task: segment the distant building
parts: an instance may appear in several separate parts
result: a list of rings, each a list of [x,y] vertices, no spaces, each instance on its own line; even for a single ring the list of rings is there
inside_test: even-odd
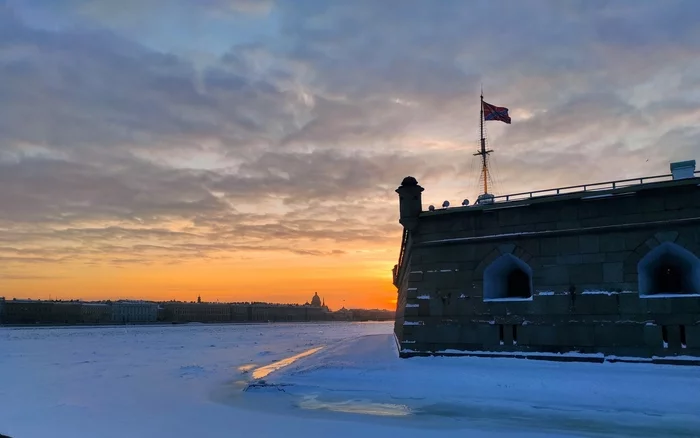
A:
[[[54,303],[50,302],[33,300],[14,299],[12,300],[6,300],[4,304],[5,314],[4,323],[9,324],[28,324],[51,323],[53,318],[53,309]]]
[[[332,313],[332,319],[338,321],[352,321],[353,319],[353,312],[343,307],[342,308]]]
[[[175,322],[224,322],[231,321],[231,306],[227,304],[211,303],[202,303],[198,298],[198,303],[188,303],[174,302],[163,304],[165,320]]]
[[[83,321],[81,311],[82,306],[80,302],[54,302],[51,308],[51,316],[49,320],[44,322],[60,324],[76,324]]]
[[[81,310],[82,322],[88,324],[100,324],[110,322],[111,318],[111,308],[108,304],[102,303],[82,303]]]
[[[157,303],[128,301],[118,301],[111,304],[112,315],[111,320],[116,323],[136,323],[155,322],[157,319],[158,311],[158,307]]]
[[[242,303],[230,304],[231,318],[232,322],[244,322],[252,320],[252,310],[250,305]]]
[[[382,310],[378,309],[349,309],[352,313],[352,321],[390,321],[394,319],[395,315],[395,311]]]
[[[15,299],[8,301],[0,297],[0,322],[4,324],[108,324],[166,322],[181,323],[192,322],[215,323],[238,322],[287,322],[372,320],[383,319],[376,313],[381,311],[350,310],[343,308],[336,312],[331,312],[320,297],[316,293],[312,299],[313,304],[278,304],[258,302],[242,303],[171,302],[159,303],[140,301],[94,302],[62,301],[20,300]]]
[[[253,304],[251,307],[251,317],[250,321],[255,322],[271,322],[276,320],[278,316],[278,309],[275,308],[275,306],[268,304]]]
[[[332,318],[332,316],[327,307],[319,307],[307,306],[305,313],[305,321],[321,321],[328,320]]]

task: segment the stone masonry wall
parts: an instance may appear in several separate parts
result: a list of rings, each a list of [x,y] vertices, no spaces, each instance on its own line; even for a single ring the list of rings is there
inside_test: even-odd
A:
[[[696,179],[694,183],[681,181],[594,197],[582,197],[530,204],[514,203],[422,214],[419,228],[414,231],[406,281],[401,284],[399,296],[405,298],[400,326],[397,318],[397,333],[404,356],[422,352],[467,351],[564,353],[574,351],[607,355],[644,357],[676,355],[700,356],[700,297],[646,298],[639,296],[637,264],[652,249],[664,242],[672,242],[700,257],[700,188]],[[510,254],[527,263],[532,270],[533,298],[527,301],[483,301],[484,270],[502,254]]]
[[[397,306],[395,314],[395,321],[394,332],[398,340],[403,339],[404,330],[403,332],[405,318],[404,317],[407,304],[409,278],[408,271],[405,271],[399,280],[399,293],[397,299]],[[410,259],[405,262],[410,266]],[[415,307],[415,304],[411,304],[410,308]]]

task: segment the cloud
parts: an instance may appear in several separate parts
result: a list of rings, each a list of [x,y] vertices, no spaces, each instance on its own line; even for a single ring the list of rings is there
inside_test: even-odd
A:
[[[0,206],[0,239],[0,258],[14,264],[79,262],[125,267],[162,260],[177,264],[199,259],[222,260],[253,252],[284,252],[297,257],[349,256],[364,248],[393,247],[399,234],[395,188],[405,175],[415,175],[425,188],[426,203],[475,197],[472,153],[478,143],[478,92],[483,83],[487,101],[511,108],[513,125],[486,123],[497,190],[511,192],[668,172],[668,160],[694,158],[700,138],[696,123],[700,110],[700,95],[693,90],[700,81],[700,31],[693,19],[700,10],[695,1],[621,3],[606,1],[534,1],[500,6],[488,1],[465,2],[381,1],[359,0],[350,4],[317,0],[257,1],[232,0],[123,2],[117,10],[110,2],[0,1]]]
[[[231,72],[212,70],[206,74],[207,93],[196,90],[194,70],[191,65],[171,55],[155,53],[104,32],[55,32],[24,29],[14,43],[0,53],[3,80],[0,86],[0,93],[5,103],[0,111],[1,142],[15,148],[28,144],[38,145],[67,154],[106,156],[138,150],[205,150],[208,144],[226,143],[226,147],[242,152],[255,144],[268,144],[275,137],[266,131],[268,125],[262,116],[284,118],[284,110],[277,107],[287,98],[271,84],[252,82]]]

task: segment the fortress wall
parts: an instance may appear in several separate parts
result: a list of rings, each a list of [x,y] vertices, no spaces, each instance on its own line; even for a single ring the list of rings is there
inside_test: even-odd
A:
[[[636,356],[700,355],[700,297],[644,298],[639,296],[637,264],[652,249],[665,242],[673,242],[700,257],[700,221],[679,222],[678,219],[700,218],[700,190],[696,184],[685,184],[663,190],[647,190],[624,198],[603,197],[590,200],[572,199],[523,208],[463,210],[459,212],[421,216],[420,226],[413,234],[409,272],[399,292],[406,300],[397,334],[406,356],[417,352],[453,350],[494,351],[581,352]],[[511,254],[527,263],[532,270],[533,298],[528,301],[483,301],[484,270],[502,254]],[[596,227],[663,220],[676,222],[592,230],[536,235],[501,236],[506,233],[564,230],[574,227]],[[436,240],[477,236],[484,238],[470,241],[430,242]]]
[[[398,279],[399,291],[397,299],[397,305],[395,315],[395,321],[394,332],[399,340],[403,339],[404,335],[404,316],[407,310],[409,310],[409,315],[413,315],[410,311],[412,307],[407,308],[407,302],[409,278],[408,270],[403,273],[402,277]],[[409,257],[405,262],[410,266],[411,261]]]
[[[700,216],[700,197],[696,183],[680,180],[660,186],[652,184],[630,188],[625,192],[592,192],[583,197],[579,194],[567,196],[562,196],[555,201],[550,198],[536,198],[526,201],[515,201],[511,203],[461,208],[454,208],[429,214],[424,213],[420,219],[420,233],[414,237],[416,243],[434,240],[497,235],[513,233],[561,230],[691,218]]]

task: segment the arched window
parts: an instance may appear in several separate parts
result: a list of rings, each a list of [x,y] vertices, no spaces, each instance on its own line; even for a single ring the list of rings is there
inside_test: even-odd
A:
[[[499,257],[486,268],[484,272],[484,279],[483,298],[485,301],[492,300],[517,300],[528,299],[532,297],[532,270],[528,264],[511,254],[505,254]]]
[[[692,253],[677,244],[669,242],[664,242],[649,252],[638,264],[639,296],[700,294],[700,259]]]

